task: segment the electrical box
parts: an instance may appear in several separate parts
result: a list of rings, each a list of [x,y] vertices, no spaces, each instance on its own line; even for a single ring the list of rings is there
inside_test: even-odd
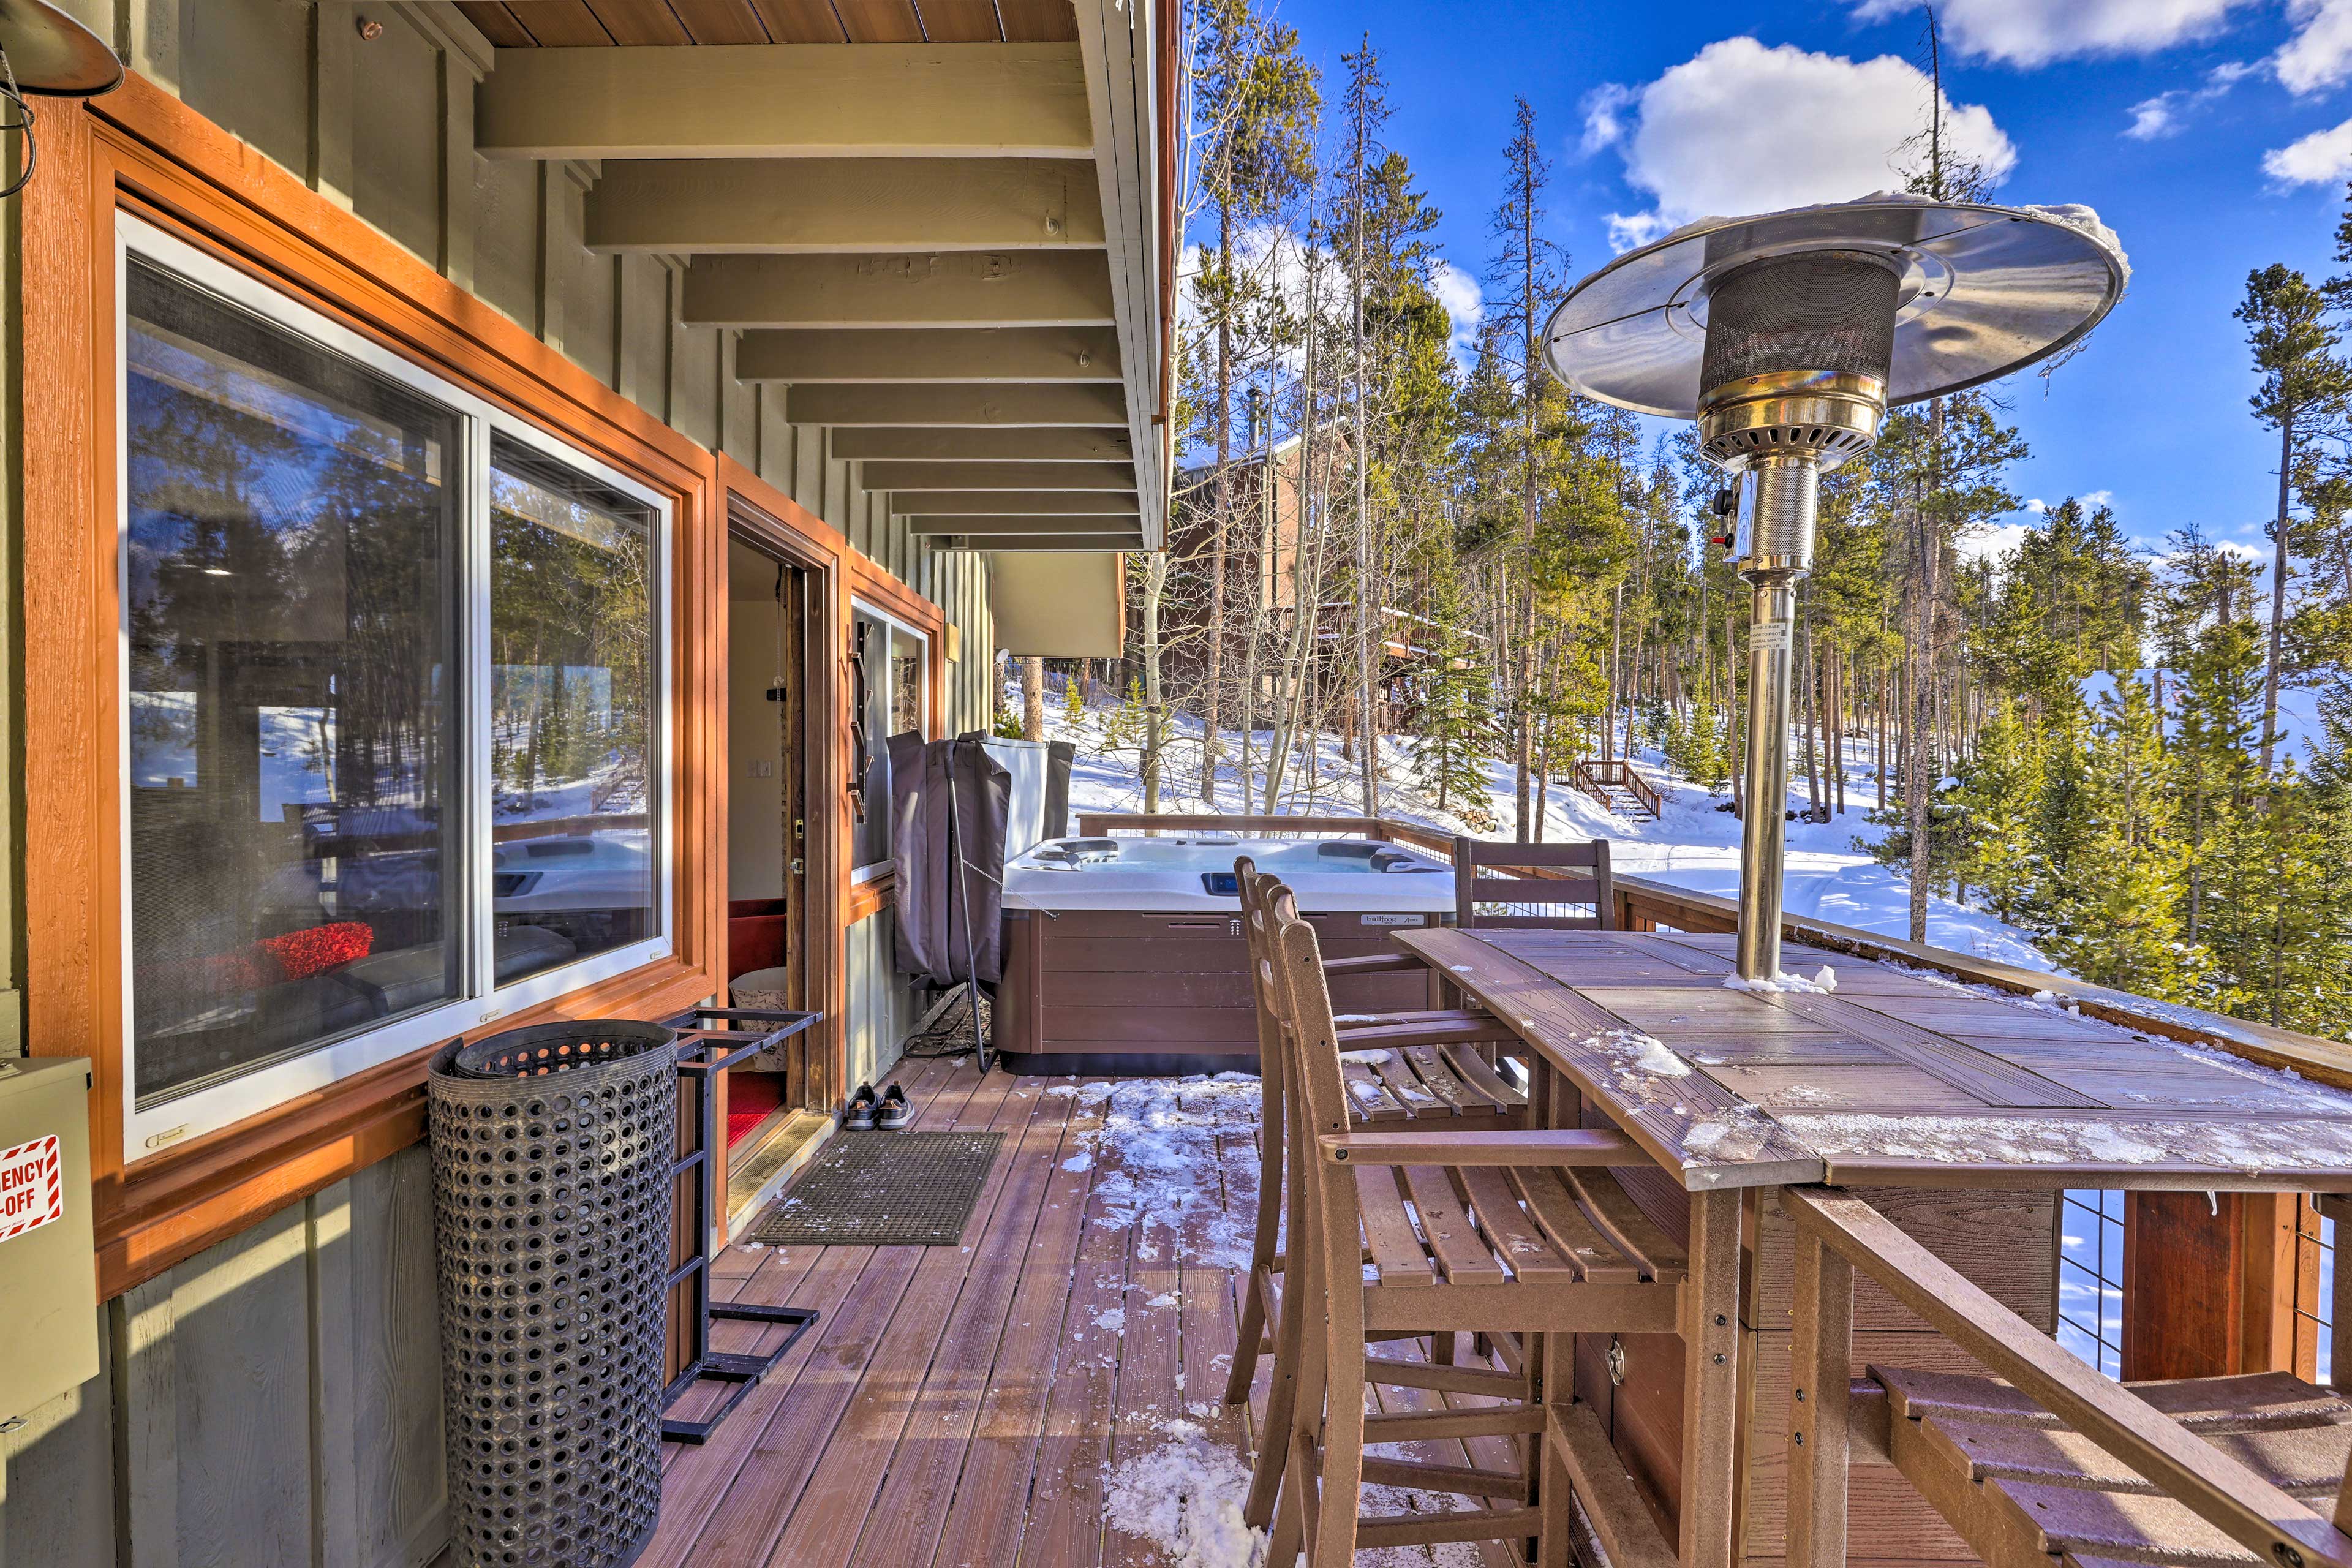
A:
[[[0,1424],[5,1424],[97,1375],[100,1371],[89,1141],[89,1063],[84,1058],[0,1058],[0,1321],[5,1321],[10,1353],[0,1357]]]

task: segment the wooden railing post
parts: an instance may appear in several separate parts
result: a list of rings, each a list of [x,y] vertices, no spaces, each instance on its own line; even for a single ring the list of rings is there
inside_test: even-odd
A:
[[[1847,1554],[1848,1439],[1853,1283],[1852,1264],[1811,1232],[1796,1236],[1789,1448],[1789,1492],[1785,1561],[1788,1568],[1843,1568]]]

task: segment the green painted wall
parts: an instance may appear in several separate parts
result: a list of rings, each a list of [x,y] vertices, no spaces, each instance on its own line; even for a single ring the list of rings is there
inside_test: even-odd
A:
[[[106,1373],[0,1437],[0,1568],[423,1568],[446,1541],[427,1164],[415,1148],[269,1218],[100,1310]],[[582,243],[583,198],[599,173],[593,165],[491,163],[472,153],[473,88],[495,57],[452,5],[325,0],[61,0],[143,73],[370,223],[666,422],[746,463],[933,601],[961,630],[961,659],[950,667],[945,731],[986,728],[992,709],[992,637],[981,557],[934,551],[861,486],[857,466],[828,457],[826,429],[785,423],[780,395],[732,381],[732,335],[677,321],[677,259],[593,255]],[[0,647],[20,668],[21,425],[17,205],[0,203],[0,380],[7,397],[1,430]],[[11,684],[0,707],[0,862],[8,879],[0,897],[0,1057],[21,1051],[22,902],[21,692]],[[852,1079],[887,1071],[912,999],[889,969],[887,914],[848,931]],[[381,22],[380,37],[362,39],[361,21]]]

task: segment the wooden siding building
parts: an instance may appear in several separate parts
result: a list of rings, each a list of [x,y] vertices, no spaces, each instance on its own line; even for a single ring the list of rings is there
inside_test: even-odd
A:
[[[905,0],[837,6],[765,1],[63,0],[130,68],[109,97],[41,100],[33,183],[0,207],[3,542],[7,810],[0,813],[0,1056],[89,1059],[101,1373],[0,1431],[0,1564],[417,1567],[447,1542],[422,1064],[443,1039],[544,1016],[656,1016],[725,995],[741,910],[783,915],[794,1000],[825,1012],[784,1107],[829,1120],[849,1087],[888,1072],[912,1000],[891,969],[887,860],[856,815],[851,659],[887,728],[986,729],[1003,654],[1115,658],[1123,637],[1121,552],[1161,547],[1167,514],[1174,147],[1171,7],[1153,0]],[[530,908],[525,855],[610,859],[627,889],[585,913]],[[362,621],[410,647],[404,710],[340,658]],[[362,865],[430,887],[431,918],[384,919]],[[304,956],[324,941],[375,967],[360,989]]]

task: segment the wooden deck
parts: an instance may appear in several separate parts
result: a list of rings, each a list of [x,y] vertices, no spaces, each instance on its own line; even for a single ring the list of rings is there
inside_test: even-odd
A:
[[[968,1061],[903,1064],[922,1130],[1002,1130],[1006,1142],[959,1247],[730,1248],[717,1264],[718,1290],[737,1300],[815,1307],[823,1319],[703,1448],[669,1447],[660,1530],[641,1563],[655,1568],[1081,1568],[1171,1562],[1161,1548],[1111,1523],[1106,1497],[1118,1466],[1186,1439],[1246,1466],[1246,1422],[1219,1403],[1235,1334],[1235,1279],[1246,1263],[1256,1190],[1256,1081],[1119,1079],[1108,1093],[1064,1079],[977,1075]],[[1482,1547],[1365,1552],[1363,1563],[1502,1563]],[[747,1346],[721,1326],[720,1349]]]

